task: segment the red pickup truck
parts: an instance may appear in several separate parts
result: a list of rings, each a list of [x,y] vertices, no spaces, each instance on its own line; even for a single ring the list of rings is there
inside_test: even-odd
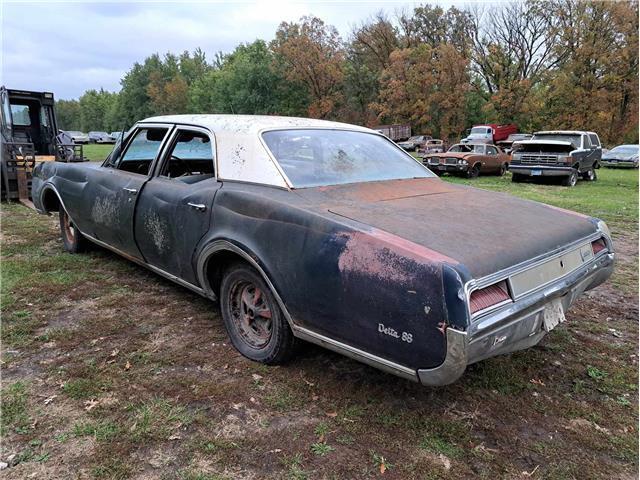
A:
[[[465,138],[461,140],[461,143],[494,143],[507,139],[510,134],[514,134],[518,132],[518,127],[513,124],[500,125],[496,124],[488,124],[484,125],[477,125],[471,128],[469,135]]]

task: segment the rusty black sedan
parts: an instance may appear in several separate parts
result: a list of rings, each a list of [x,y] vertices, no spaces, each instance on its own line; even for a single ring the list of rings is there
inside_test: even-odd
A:
[[[58,212],[65,249],[79,253],[90,243],[98,244],[218,303],[231,341],[241,354],[257,362],[276,364],[287,361],[301,341],[312,342],[427,386],[454,382],[470,363],[535,345],[564,318],[564,312],[586,291],[605,281],[613,271],[614,257],[610,232],[601,220],[530,201],[444,182],[383,135],[363,127],[317,120],[260,116],[183,115],[148,118],[135,124],[119,141],[104,164],[46,162],[35,167],[33,182],[33,202],[41,213]]]

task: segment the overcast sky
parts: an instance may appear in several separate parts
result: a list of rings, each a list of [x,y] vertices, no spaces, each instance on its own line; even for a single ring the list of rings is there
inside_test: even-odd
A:
[[[89,88],[102,88],[112,91],[119,90],[121,77],[133,64],[154,53],[180,52],[201,47],[211,60],[216,51],[230,52],[236,45],[260,38],[270,41],[281,21],[297,21],[301,16],[312,14],[335,26],[343,37],[347,37],[352,27],[381,10],[393,15],[403,9],[411,10],[418,2],[394,1],[318,1],[170,2],[66,2],[44,1],[39,2],[0,0],[2,23],[2,83],[10,88],[53,91],[58,99],[76,98]],[[452,2],[440,1],[442,7]]]

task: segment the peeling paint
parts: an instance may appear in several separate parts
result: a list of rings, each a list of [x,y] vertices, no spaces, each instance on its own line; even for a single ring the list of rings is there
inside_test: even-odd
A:
[[[91,211],[91,218],[95,223],[103,225],[115,225],[117,218],[117,213],[115,195],[111,194],[106,196],[96,198]]]
[[[163,253],[167,250],[168,244],[166,237],[166,233],[168,230],[168,225],[160,218],[156,212],[147,212],[144,217],[144,229],[148,232],[153,243],[159,253]]]

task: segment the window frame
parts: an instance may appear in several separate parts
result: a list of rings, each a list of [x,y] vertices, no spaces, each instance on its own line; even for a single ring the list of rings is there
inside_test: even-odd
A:
[[[211,149],[213,166],[213,178],[218,182],[217,148],[215,136],[211,131],[205,128],[197,126],[179,124],[175,124],[169,136],[165,140],[165,144],[162,150],[161,155],[157,160],[152,173],[153,177],[161,178],[169,180],[176,180],[178,177],[173,178],[161,175],[162,170],[169,159],[175,145],[177,137],[183,131],[201,133],[207,136],[211,145]]]
[[[116,163],[112,166],[107,166],[110,159],[111,155],[107,157],[101,166],[105,168],[109,168],[119,172],[150,178],[155,170],[159,158],[161,158],[164,153],[168,139],[171,135],[175,126],[171,124],[154,123],[152,124],[138,123],[129,131]],[[120,165],[124,156],[130,147],[133,140],[141,130],[147,130],[153,128],[158,128],[167,129],[154,158],[152,161],[147,174],[136,173],[121,169]]]

